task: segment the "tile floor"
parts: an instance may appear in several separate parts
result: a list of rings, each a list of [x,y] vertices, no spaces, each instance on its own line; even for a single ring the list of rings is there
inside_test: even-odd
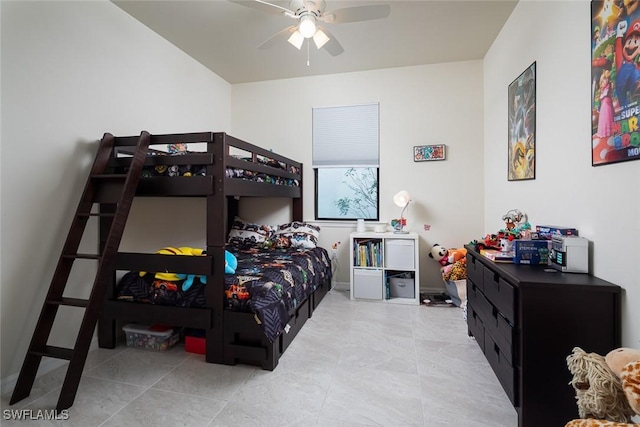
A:
[[[121,346],[114,350],[97,349],[90,353],[76,399],[65,421],[21,421],[0,419],[2,426],[57,425],[87,427],[148,426],[419,426],[513,427],[517,425],[516,414],[476,343],[466,335],[466,326],[459,308],[393,305],[349,300],[348,292],[334,291],[329,293],[302,329],[273,372],[250,366],[229,366],[204,363],[204,356],[186,353],[181,344],[162,354]],[[50,410],[54,408],[66,368],[62,367],[38,378],[30,397],[9,408],[8,396],[2,396],[2,409]]]

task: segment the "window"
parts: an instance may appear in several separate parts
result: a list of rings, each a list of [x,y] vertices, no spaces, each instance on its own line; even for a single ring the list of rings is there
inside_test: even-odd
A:
[[[379,103],[352,106],[313,108],[313,164],[315,175],[315,218],[322,220],[351,220],[360,218],[372,220],[379,220]]]

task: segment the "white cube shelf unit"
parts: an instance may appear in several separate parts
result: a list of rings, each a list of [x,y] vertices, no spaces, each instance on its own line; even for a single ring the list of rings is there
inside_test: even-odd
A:
[[[350,296],[352,300],[364,300],[391,303],[420,305],[419,289],[419,248],[418,235],[414,233],[397,233],[355,232],[350,234]]]

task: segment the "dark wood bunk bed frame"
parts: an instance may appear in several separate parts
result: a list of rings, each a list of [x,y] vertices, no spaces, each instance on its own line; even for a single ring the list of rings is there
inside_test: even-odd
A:
[[[151,135],[151,145],[206,142],[207,152],[177,156],[149,156],[145,161],[145,166],[158,165],[206,165],[206,176],[141,178],[135,196],[172,197],[206,197],[206,256],[181,256],[118,252],[112,285],[108,288],[98,324],[98,339],[100,348],[115,348],[122,322],[159,323],[204,330],[206,338],[206,362],[231,365],[241,363],[258,365],[270,371],[277,366],[279,359],[330,288],[330,280],[326,281],[290,314],[289,329],[272,342],[267,339],[253,314],[225,310],[224,291],[225,244],[230,227],[238,211],[238,197],[276,197],[292,199],[292,221],[302,221],[303,205],[302,164],[223,133],[206,132],[166,135]],[[205,291],[207,305],[203,308],[188,308],[119,301],[115,299],[116,270],[170,271],[208,276]],[[299,181],[299,186],[278,185],[228,177],[226,171],[229,166]],[[117,151],[126,152],[136,145],[139,136],[113,138]],[[114,155],[109,164],[115,170],[127,166],[131,158]],[[287,170],[270,167],[257,161],[259,155],[288,165]],[[100,243],[104,242],[110,223],[108,217],[100,219]],[[251,162],[231,156],[232,147],[250,154]],[[100,213],[114,212],[116,205],[100,202]],[[297,167],[298,173],[289,172],[289,166]]]

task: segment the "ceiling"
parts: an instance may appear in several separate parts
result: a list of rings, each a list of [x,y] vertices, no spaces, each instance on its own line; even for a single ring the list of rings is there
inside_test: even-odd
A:
[[[267,49],[256,49],[260,44],[279,31],[295,23],[291,18],[271,14],[223,0],[189,1],[146,0],[140,1],[112,1],[136,19],[201,63],[231,84],[407,66],[482,59],[515,7],[517,0],[484,1],[380,0],[326,0],[326,11],[361,5],[390,4],[391,12],[389,18],[369,21],[337,24],[323,24],[342,45],[345,52],[335,57],[323,49],[317,50],[312,43],[308,50],[306,43],[300,51],[285,41]],[[275,1],[270,2],[288,8],[289,1]]]

